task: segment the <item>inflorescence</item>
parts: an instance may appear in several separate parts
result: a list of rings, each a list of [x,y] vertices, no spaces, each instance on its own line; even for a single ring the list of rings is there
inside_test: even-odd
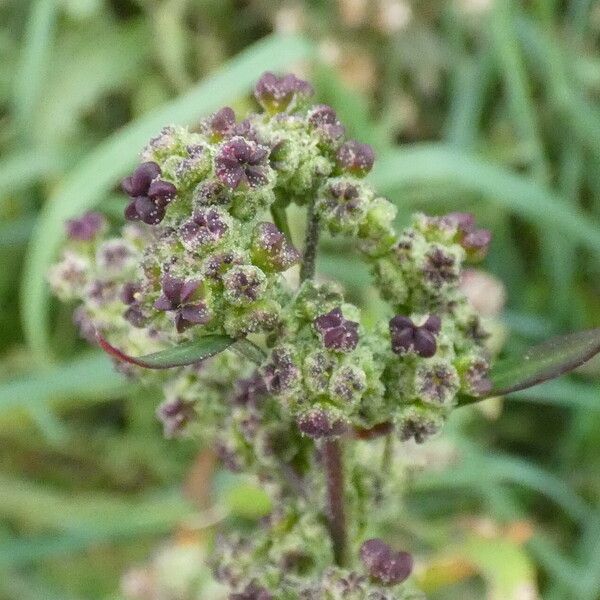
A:
[[[333,107],[311,104],[312,86],[292,75],[265,74],[255,87],[255,99],[264,110],[241,119],[227,106],[202,122],[196,130],[168,126],[144,148],[141,165],[121,185],[129,199],[124,212],[127,222],[117,236],[107,238],[109,224],[99,212],[67,222],[68,244],[48,278],[60,299],[79,301],[74,317],[84,337],[92,341],[97,332],[128,354],[142,355],[209,334],[225,335],[238,340],[249,338],[265,352],[258,365],[230,350],[204,362],[152,375],[164,385],[166,399],[156,412],[168,437],[193,432],[215,447],[227,468],[255,473],[279,499],[318,492],[323,483],[314,473],[314,440],[356,436],[368,439],[368,432],[396,432],[396,439],[423,442],[438,432],[462,394],[478,395],[489,390],[486,330],[458,286],[464,261],[482,259],[490,242],[489,231],[477,228],[470,213],[453,213],[436,218],[417,213],[409,227],[398,233],[394,227],[395,207],[364,180],[376,160],[371,146],[347,139]],[[223,545],[218,577],[232,586],[232,600],[267,600],[273,598],[406,598],[403,582],[412,570],[412,559],[375,539],[356,544],[357,570],[334,568],[330,550],[323,547],[323,518],[297,503],[296,512],[273,515],[257,543]],[[289,271],[302,261],[286,227],[271,220],[269,209],[284,210],[291,203],[310,206],[320,226],[334,236],[349,238],[373,272],[374,283],[388,306],[388,316],[375,326],[366,327],[359,308],[346,302],[338,283],[308,279],[294,289]],[[141,368],[121,363],[120,368],[133,376],[150,378]]]

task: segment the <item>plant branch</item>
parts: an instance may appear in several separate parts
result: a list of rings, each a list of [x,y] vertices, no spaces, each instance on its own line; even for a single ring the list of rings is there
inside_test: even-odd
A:
[[[315,201],[313,197],[308,206],[304,253],[300,273],[300,281],[303,282],[314,277],[316,264],[316,257],[319,238],[319,218],[315,210]]]
[[[339,439],[331,439],[323,442],[322,449],[322,460],[325,473],[326,485],[326,511],[335,561],[338,566],[343,566],[347,564],[347,530],[344,498],[345,494],[344,485],[344,477],[342,447]]]

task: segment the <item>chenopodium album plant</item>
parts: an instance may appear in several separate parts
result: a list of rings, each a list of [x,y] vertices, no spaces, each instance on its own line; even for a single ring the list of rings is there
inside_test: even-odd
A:
[[[67,223],[69,243],[48,277],[59,298],[80,301],[74,316],[83,336],[100,344],[129,376],[163,383],[165,399],[156,412],[167,435],[193,434],[216,449],[226,468],[253,474],[272,495],[274,510],[251,537],[225,531],[215,545],[212,564],[216,578],[230,587],[232,600],[305,599],[398,599],[423,597],[408,580],[413,564],[411,554],[392,547],[381,538],[365,539],[370,514],[399,492],[400,476],[393,465],[400,443],[412,439],[420,444],[439,432],[451,412],[462,404],[532,385],[579,365],[600,349],[598,329],[572,335],[535,348],[523,358],[491,367],[486,328],[458,286],[464,262],[482,259],[492,238],[489,231],[477,227],[471,214],[414,215],[411,226],[399,232],[394,229],[395,207],[364,180],[375,162],[370,146],[348,139],[332,107],[310,104],[312,86],[294,76],[265,73],[253,93],[263,110],[240,121],[227,106],[204,121],[196,131],[168,126],[142,151],[142,163],[121,184],[129,199],[124,212],[128,223],[113,237],[102,214],[90,213]],[[348,238],[372,271],[373,282],[388,305],[388,317],[369,328],[363,323],[360,309],[346,301],[338,283],[314,281],[316,258],[320,230]],[[291,203],[306,207],[307,223],[302,252],[293,245],[285,213]],[[287,272],[299,264],[299,284]]]

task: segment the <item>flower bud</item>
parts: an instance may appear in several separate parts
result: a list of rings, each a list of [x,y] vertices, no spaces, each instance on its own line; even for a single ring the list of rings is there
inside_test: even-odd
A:
[[[212,179],[200,183],[195,189],[193,193],[193,201],[196,206],[219,205],[226,206],[230,204],[232,199],[231,194],[231,190],[219,180]]]
[[[276,394],[289,391],[292,386],[297,382],[300,376],[300,372],[295,363],[292,352],[287,347],[279,347],[272,350],[270,361],[263,369],[263,374],[267,388],[271,393]]]
[[[187,402],[178,397],[170,400],[167,400],[160,405],[156,411],[156,415],[163,425],[165,437],[170,438],[174,437],[181,433],[190,422],[196,418],[193,402]]]
[[[397,212],[396,207],[390,202],[383,198],[376,198],[369,204],[364,218],[360,225],[358,233],[360,240],[360,250],[369,256],[374,257],[380,256],[389,252],[395,242],[396,234],[393,225]]]
[[[102,214],[95,212],[89,212],[78,218],[68,220],[66,224],[67,235],[71,240],[84,241],[90,241],[96,237],[100,231],[106,228],[106,220]]]
[[[413,568],[413,561],[412,557],[409,553],[401,551],[397,552],[381,540],[376,538],[365,541],[361,546],[360,551],[360,557],[368,572],[371,577],[384,585],[395,585],[400,583],[407,579],[411,573]]]
[[[285,236],[273,223],[268,222],[258,223],[255,228],[252,238],[251,252],[252,262],[258,266],[266,272],[283,272],[300,261],[300,254],[288,240]]]
[[[252,188],[265,185],[269,180],[268,148],[238,136],[222,145],[215,160],[215,169],[217,177],[229,188],[235,189],[240,185],[248,186]]]
[[[336,156],[338,165],[340,169],[358,177],[364,177],[369,173],[373,166],[375,158],[374,151],[370,145],[361,143],[353,140],[344,143],[338,151]]]
[[[344,365],[334,372],[332,376],[329,388],[331,398],[343,405],[355,404],[359,401],[367,387],[367,380],[365,372],[357,366],[351,365]]]
[[[345,233],[354,234],[365,215],[370,199],[369,193],[356,181],[340,178],[330,181],[322,188],[317,201],[317,210],[332,233]]]
[[[231,107],[223,107],[207,119],[204,125],[206,131],[210,136],[212,141],[219,141],[225,137],[228,137],[234,130],[236,123],[236,118],[235,113]]]
[[[287,74],[282,76],[278,76],[270,72],[266,72],[261,77],[256,85],[254,94],[258,102],[268,113],[273,114],[299,108],[314,92],[312,87],[309,83],[298,78],[292,74]]]
[[[298,427],[302,433],[314,439],[318,439],[339,436],[344,434],[347,430],[347,424],[341,414],[330,408],[314,407],[303,413],[297,419]]]
[[[404,354],[408,352],[412,352],[424,358],[429,358],[435,355],[437,349],[436,336],[439,332],[441,327],[441,319],[435,315],[430,315],[422,326],[416,326],[410,318],[402,315],[397,315],[389,321],[389,328],[393,353]]]
[[[224,292],[224,296],[227,301],[232,304],[241,306],[251,304],[257,301],[264,294],[267,284],[267,279],[263,271],[257,267],[250,265],[242,265],[238,266],[234,266],[223,275]]]
[[[412,439],[418,444],[422,444],[431,437],[437,434],[442,428],[444,421],[443,416],[433,409],[428,407],[416,406],[409,406],[402,409],[397,416],[395,420],[400,440],[405,442]]]
[[[209,208],[200,208],[195,211],[192,217],[181,226],[180,231],[180,236],[183,244],[189,250],[195,250],[201,247],[210,247],[219,243],[226,235],[230,229],[231,223],[231,219],[225,212],[220,209],[215,207]]]
[[[309,124],[326,142],[333,143],[344,137],[345,129],[338,119],[336,113],[333,108],[327,105],[315,105],[308,113],[307,119]]]
[[[358,323],[344,319],[340,308],[336,308],[329,312],[318,317],[314,321],[314,326],[321,338],[323,345],[330,350],[342,352],[349,352],[355,349],[358,343],[359,338],[358,333]]]
[[[460,387],[460,382],[458,374],[456,370],[450,363],[437,359],[434,363],[422,362],[417,366],[415,374],[415,393],[424,403],[436,406],[446,406],[450,405],[454,402]]]

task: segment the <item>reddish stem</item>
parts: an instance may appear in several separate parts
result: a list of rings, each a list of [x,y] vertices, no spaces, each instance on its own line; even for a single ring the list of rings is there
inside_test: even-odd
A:
[[[326,511],[335,561],[338,566],[344,566],[347,561],[347,539],[346,520],[344,496],[345,496],[343,463],[341,442],[337,439],[325,440],[322,446],[322,458],[326,482]]]

